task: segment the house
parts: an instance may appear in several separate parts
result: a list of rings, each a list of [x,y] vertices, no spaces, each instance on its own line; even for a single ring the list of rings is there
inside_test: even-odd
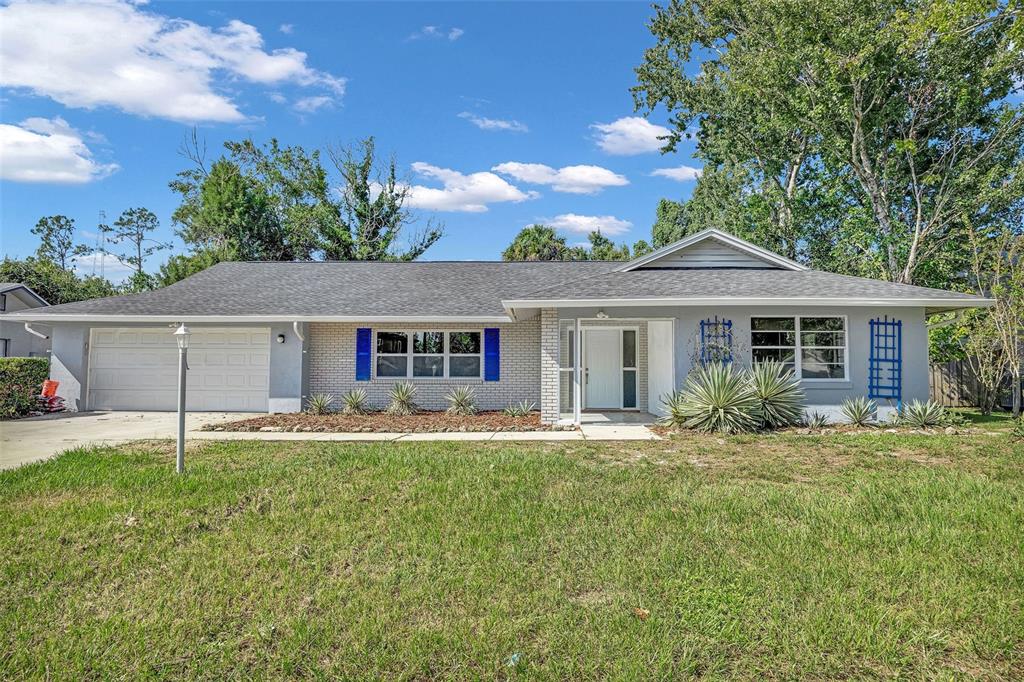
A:
[[[48,302],[29,287],[20,283],[0,283],[0,357],[45,357],[50,349],[49,328],[44,326],[37,328],[31,326],[27,327],[21,322],[13,322],[5,319],[9,314],[49,306]]]
[[[721,231],[707,230],[630,262],[235,262],[220,264],[162,290],[17,312],[16,319],[53,325],[52,374],[69,405],[78,410],[175,410],[177,351],[171,332],[182,322],[193,330],[189,354],[188,408],[195,411],[299,412],[309,395],[364,388],[372,405],[383,406],[394,383],[409,380],[418,386],[417,402],[426,409],[442,409],[452,385],[473,385],[479,408],[496,409],[524,400],[538,404],[544,421],[580,421],[586,411],[660,412],[660,397],[681,386],[696,363],[717,359],[744,363],[766,359],[780,359],[800,377],[812,410],[834,411],[845,397],[872,395],[886,412],[903,400],[929,398],[926,316],[937,312],[990,305],[988,300],[964,294],[816,271]]]

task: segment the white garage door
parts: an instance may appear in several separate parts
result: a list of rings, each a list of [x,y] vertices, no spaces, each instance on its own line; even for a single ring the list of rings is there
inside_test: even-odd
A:
[[[117,328],[92,330],[90,349],[88,410],[177,410],[178,350],[170,327],[157,328]],[[270,330],[266,328],[236,328],[202,329],[193,328],[188,354],[187,408],[198,411],[267,411],[268,403]]]

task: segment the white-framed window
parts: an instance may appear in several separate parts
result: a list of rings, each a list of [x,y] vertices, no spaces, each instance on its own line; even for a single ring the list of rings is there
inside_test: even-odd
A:
[[[456,331],[422,330],[404,331],[376,330],[375,376],[379,378],[480,378],[483,364],[482,332],[478,330]]]
[[[8,357],[10,348],[10,339],[4,338],[0,340],[0,357]]]
[[[637,356],[637,347],[638,335],[636,329],[623,329],[621,333],[622,363],[622,408],[627,409],[637,408],[638,375]]]
[[[7,307],[7,294],[0,294],[0,312],[6,311]]]
[[[845,316],[759,316],[751,318],[751,353],[753,362],[776,360],[781,362],[803,380],[812,381],[847,380],[847,322]]]

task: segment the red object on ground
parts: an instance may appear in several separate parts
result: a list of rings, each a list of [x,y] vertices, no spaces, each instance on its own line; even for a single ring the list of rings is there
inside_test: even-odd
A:
[[[55,394],[60,383],[52,380],[46,380],[43,382],[41,395],[37,396],[37,406],[41,411],[50,412],[59,412],[66,410],[65,400]]]
[[[41,397],[50,398],[56,396],[56,392],[59,385],[59,382],[52,380],[45,380],[42,385]]]

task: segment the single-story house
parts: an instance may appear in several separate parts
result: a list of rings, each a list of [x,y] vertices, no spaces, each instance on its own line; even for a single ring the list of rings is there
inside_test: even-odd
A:
[[[196,411],[299,412],[310,395],[364,388],[372,405],[384,406],[394,383],[409,380],[417,386],[417,402],[426,409],[443,409],[453,385],[473,385],[479,408],[497,410],[517,401],[535,402],[545,422],[579,422],[588,411],[660,412],[660,397],[682,386],[695,363],[718,359],[744,363],[775,358],[793,369],[805,389],[810,409],[829,413],[850,396],[874,396],[885,412],[904,400],[929,398],[927,316],[933,313],[989,305],[992,301],[965,294],[817,271],[718,230],[706,230],[630,262],[227,262],[160,290],[19,312],[16,319],[52,325],[52,374],[69,406],[78,410],[174,410],[178,352],[171,332],[183,322],[193,331],[189,352],[188,407]]]
[[[50,305],[45,299],[26,285],[19,283],[0,283],[0,357],[46,357],[50,347],[49,328],[45,326],[37,328],[29,325],[28,329],[22,322],[10,321],[6,319],[9,314],[45,307]]]

